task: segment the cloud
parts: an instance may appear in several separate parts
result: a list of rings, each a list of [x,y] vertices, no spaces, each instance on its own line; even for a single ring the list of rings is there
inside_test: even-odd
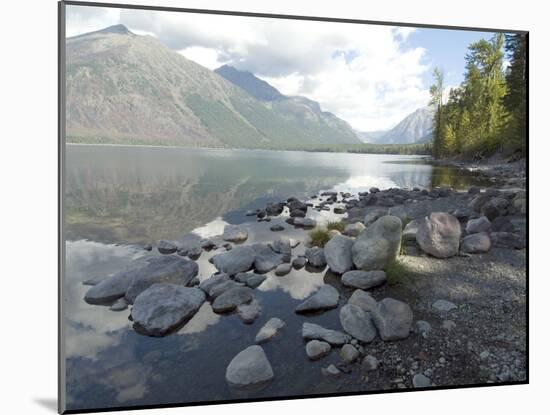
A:
[[[116,14],[103,15],[99,9],[90,14],[88,22],[81,12],[68,17],[69,26],[88,27],[104,19],[103,26],[121,22],[137,33],[151,33],[168,46],[186,57],[212,69],[226,63],[242,70],[247,70],[270,83],[286,95],[302,95],[319,102],[324,110],[330,111],[349,122],[355,128],[366,131],[390,128],[411,112],[427,104],[430,96],[421,78],[431,69],[425,61],[425,49],[406,47],[406,41],[415,28],[242,17],[124,9],[118,10],[118,22],[111,22]]]

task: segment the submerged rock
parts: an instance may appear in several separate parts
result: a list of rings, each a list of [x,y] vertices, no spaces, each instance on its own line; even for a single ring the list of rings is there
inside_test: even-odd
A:
[[[154,284],[138,295],[134,302],[131,313],[134,323],[151,336],[162,336],[166,334],[171,330],[179,326],[191,318],[198,310],[205,301],[205,295],[203,291],[197,288],[191,288],[173,284],[166,284]]]
[[[212,262],[219,271],[230,275],[234,275],[238,273],[247,271],[251,269],[256,257],[256,254],[253,248],[249,246],[239,246],[227,252],[218,254],[212,257]]]
[[[271,365],[262,347],[257,345],[252,345],[237,354],[230,362],[226,370],[226,380],[230,385],[240,387],[256,385],[266,382],[272,379],[274,375]]]
[[[253,323],[256,318],[260,315],[261,311],[261,307],[259,303],[255,298],[248,304],[241,304],[237,306],[237,313],[241,319],[245,324],[249,324]]]
[[[337,307],[339,298],[339,294],[337,290],[333,287],[331,285],[325,284],[314,294],[296,307],[295,311],[298,313],[302,313],[325,310],[331,309]]]
[[[376,336],[376,329],[372,321],[370,313],[366,312],[361,308],[355,305],[347,303],[340,310],[340,321],[345,331],[355,338],[363,342],[368,343],[372,341]]]
[[[214,312],[219,313],[223,313],[233,311],[237,306],[251,302],[253,298],[252,291],[249,287],[244,287],[235,287],[225,292],[215,299],[212,304],[212,308]]]
[[[351,238],[341,235],[336,235],[330,239],[324,248],[324,256],[329,267],[334,273],[343,274],[353,268],[352,251],[352,247],[354,242]]]
[[[259,344],[267,341],[276,336],[285,325],[284,321],[278,318],[272,318],[266,322],[262,327],[257,334],[255,338],[255,342]]]
[[[237,225],[226,225],[223,232],[222,237],[223,240],[231,242],[244,242],[248,237],[248,232],[241,227]]]
[[[400,219],[394,216],[382,216],[360,233],[354,243],[352,249],[353,262],[357,268],[366,271],[385,269],[388,264],[395,260],[399,252],[401,244],[402,223]]]
[[[331,350],[331,345],[327,342],[316,340],[310,340],[306,345],[306,354],[310,360],[317,360],[327,355]]]
[[[386,282],[386,273],[383,271],[365,271],[355,270],[353,271],[349,271],[343,274],[342,279],[341,278],[343,284],[349,286],[365,290],[382,284]]]
[[[340,346],[349,342],[351,339],[348,335],[338,331],[324,328],[316,324],[304,322],[302,328],[302,337],[307,340],[322,340],[332,345],[336,346]]]
[[[413,320],[413,314],[409,305],[403,302],[390,298],[385,298],[377,304],[377,306],[371,313],[373,321],[377,329],[382,340],[387,341],[403,339],[409,336]]]
[[[455,217],[447,213],[441,212],[434,212],[420,221],[416,237],[418,243],[423,251],[437,258],[445,258],[453,256],[458,253],[461,231],[460,223]]]

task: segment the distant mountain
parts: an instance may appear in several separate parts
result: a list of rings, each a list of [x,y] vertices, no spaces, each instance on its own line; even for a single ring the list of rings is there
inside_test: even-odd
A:
[[[382,137],[389,131],[387,130],[381,130],[379,131],[373,131],[367,132],[355,131],[355,132],[357,136],[362,142],[367,143],[377,143],[380,139]]]
[[[432,130],[434,111],[432,107],[425,107],[418,109],[406,117],[394,127],[379,138],[377,142],[382,144],[404,144],[421,143],[429,141],[432,135]]]
[[[257,99],[264,102],[275,112],[288,121],[301,125],[315,134],[324,142],[333,142],[353,144],[357,144],[361,142],[350,125],[330,112],[322,111],[319,103],[302,96],[286,96],[265,81],[258,78],[248,71],[241,71],[228,65],[224,65],[214,71],[219,74]]]
[[[173,51],[151,36],[140,36],[132,33],[124,25],[115,25],[99,31],[68,38],[66,44],[66,116],[67,138],[69,142],[143,144],[256,148],[285,148],[297,146],[359,142],[348,124],[329,113],[321,112],[318,104],[304,99],[268,100],[269,94],[259,95],[260,99],[221,76]]]

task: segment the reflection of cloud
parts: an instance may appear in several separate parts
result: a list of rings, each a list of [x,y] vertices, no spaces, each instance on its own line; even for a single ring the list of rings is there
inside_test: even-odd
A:
[[[206,301],[200,308],[196,314],[179,330],[177,334],[182,335],[187,334],[198,333],[204,331],[208,326],[215,325],[220,319],[220,315],[213,312],[211,305]]]
[[[279,289],[289,294],[294,299],[300,300],[306,298],[324,284],[324,273],[313,274],[303,270],[298,271],[294,270],[291,273],[283,277],[268,275],[268,277],[257,289],[264,292]]]
[[[203,238],[208,238],[222,234],[225,226],[228,223],[221,218],[222,217],[217,217],[217,218],[200,227],[196,228],[191,232],[197,234]]]
[[[124,402],[143,398],[147,391],[147,379],[151,371],[151,367],[137,364],[133,360],[120,367],[109,371],[109,375],[102,383],[106,383],[106,386],[113,387],[117,392],[116,400],[119,402]]]
[[[369,188],[373,187],[377,187],[381,189],[385,189],[390,188],[397,185],[389,178],[370,175],[356,175],[349,178],[344,182],[335,186],[334,189],[336,191],[342,191],[355,193],[369,190]]]

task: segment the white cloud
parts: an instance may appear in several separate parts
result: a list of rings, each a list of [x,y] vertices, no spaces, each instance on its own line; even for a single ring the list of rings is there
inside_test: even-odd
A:
[[[422,82],[422,76],[431,69],[423,62],[425,51],[421,48],[409,48],[405,46],[406,39],[414,32],[414,28],[304,21],[166,12],[111,9],[119,11],[118,22],[112,22],[114,15],[111,11],[107,17],[95,11],[87,22],[82,13],[69,15],[68,22],[72,32],[96,24],[95,30],[119,22],[125,24],[133,31],[151,33],[170,47],[185,56],[211,69],[225,63],[250,72],[267,81],[288,95],[303,95],[319,102],[324,110],[330,111],[349,122],[355,128],[366,131],[390,128],[411,112],[427,104],[429,97],[427,87]]]

